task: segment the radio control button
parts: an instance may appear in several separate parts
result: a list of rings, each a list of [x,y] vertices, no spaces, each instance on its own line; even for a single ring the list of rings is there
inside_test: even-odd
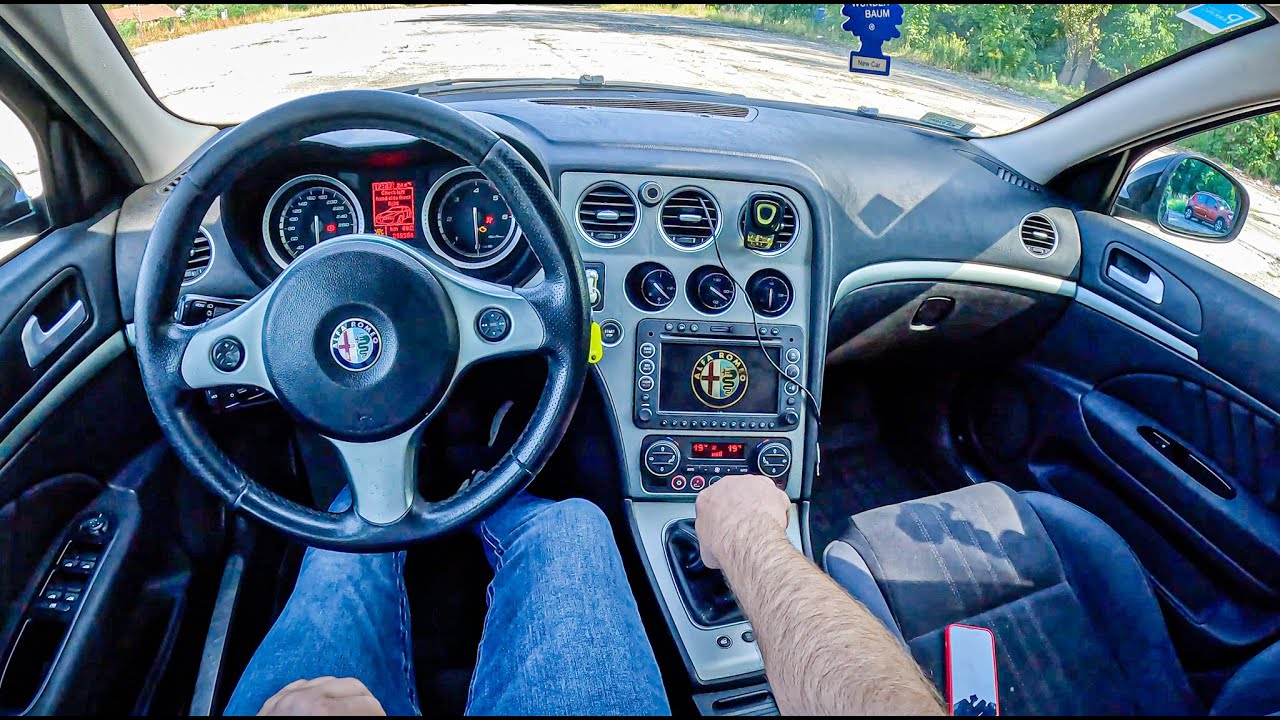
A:
[[[795,348],[789,348],[786,353],[786,360],[790,363],[798,363],[801,357],[801,353],[799,349]]]
[[[667,477],[676,471],[680,464],[681,456],[679,448],[673,441],[664,439],[652,443],[645,452],[643,463],[646,469],[653,475],[657,477]]]
[[[654,387],[654,381],[652,377],[646,375],[639,378],[638,385],[641,391],[646,392],[652,391]]]
[[[697,333],[699,330],[699,325],[695,324],[692,324],[690,328],[690,332]]]
[[[785,391],[787,395],[794,395],[799,392],[799,388],[798,384],[792,382],[788,382],[785,387]]]
[[[770,334],[773,336],[777,336],[781,333],[778,327],[774,327],[770,329]]]
[[[653,414],[651,410],[647,407],[642,407],[638,410],[637,415],[638,419],[642,422],[647,423],[652,420]]]
[[[674,491],[682,491],[686,488],[687,484],[686,478],[682,475],[676,475],[671,480],[671,486]]]
[[[677,327],[677,331],[682,333],[686,332],[687,328],[686,324],[682,323],[680,323]]]
[[[641,345],[639,349],[639,353],[642,358],[652,358],[656,353],[656,346],[652,343],[646,342]]]
[[[642,359],[639,364],[639,369],[641,373],[646,375],[651,374],[655,371],[655,365],[653,361],[649,359]]]
[[[794,408],[789,408],[784,412],[782,420],[784,424],[789,426],[798,424],[799,420],[799,414]]]
[[[669,332],[673,331],[675,327],[673,323],[666,323],[664,327],[665,331]]]
[[[689,488],[695,491],[700,491],[706,487],[706,479],[701,475],[694,475],[689,481]]]
[[[785,373],[787,377],[793,379],[793,380],[798,378],[800,374],[800,370],[799,366],[795,364],[791,364],[785,369]]]

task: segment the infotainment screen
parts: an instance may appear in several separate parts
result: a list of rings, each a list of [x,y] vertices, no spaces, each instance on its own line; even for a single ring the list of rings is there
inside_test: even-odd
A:
[[[778,412],[778,375],[757,344],[692,343],[664,342],[661,351],[659,412],[718,412],[773,415]],[[780,347],[766,345],[766,351],[774,363],[780,363]]]

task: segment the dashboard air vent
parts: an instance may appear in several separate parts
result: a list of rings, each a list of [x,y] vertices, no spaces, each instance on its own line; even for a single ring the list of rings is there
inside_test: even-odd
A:
[[[584,235],[595,244],[603,246],[616,246],[630,238],[637,226],[638,206],[635,199],[627,188],[615,182],[604,182],[594,186],[587,191],[579,202],[577,212],[579,226]]]
[[[661,207],[661,228],[668,241],[681,250],[696,250],[707,246],[714,238],[719,228],[720,212],[715,200],[706,191],[696,188],[685,188],[675,191]]]
[[[1020,235],[1024,248],[1033,256],[1040,258],[1049,257],[1056,249],[1058,240],[1056,227],[1050,219],[1040,213],[1032,213],[1023,220],[1020,229]]]
[[[622,98],[602,98],[547,98],[532,100],[535,104],[580,107],[597,107],[619,109],[682,113],[739,119],[746,119],[751,111],[748,107],[707,102]]]
[[[790,202],[784,198],[776,197],[783,209],[782,214],[781,226],[776,236],[774,249],[768,252],[752,251],[764,255],[779,255],[789,247],[795,238],[797,231],[797,220],[795,210]],[[738,226],[741,234],[745,237],[746,233],[747,214],[750,209],[750,202],[743,208]]]
[[[165,195],[170,194],[178,185],[190,169],[188,166],[177,173],[162,185],[156,189],[157,194]]]
[[[184,285],[191,284],[205,275],[212,263],[213,257],[213,249],[211,239],[205,230],[201,229],[195,239],[189,254],[183,280]]]

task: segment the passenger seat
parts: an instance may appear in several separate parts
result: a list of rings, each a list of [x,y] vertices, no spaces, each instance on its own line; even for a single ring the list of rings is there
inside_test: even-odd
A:
[[[943,631],[951,623],[961,623],[991,628],[996,638],[1001,713],[1011,715],[1183,715],[1204,713],[1176,656],[1159,607],[1142,567],[1121,537],[1099,519],[1071,503],[1043,493],[1017,493],[1002,484],[986,483],[920,500],[878,508],[855,516],[846,535],[828,546],[823,556],[826,571],[903,639],[918,662],[943,693],[945,675]],[[1215,715],[1280,713],[1280,643],[1243,666],[1225,686],[1210,711]]]

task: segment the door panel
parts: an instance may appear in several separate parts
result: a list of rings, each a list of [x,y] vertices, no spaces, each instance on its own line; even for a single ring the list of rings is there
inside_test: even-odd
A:
[[[1057,494],[1097,514],[1125,538],[1146,568],[1165,603],[1172,630],[1190,671],[1232,667],[1280,634],[1280,413],[1280,300],[1158,238],[1104,215],[1079,213],[1083,256],[1078,298],[1044,339],[1010,372],[989,373],[966,384],[962,396],[963,447],[992,478]],[[1017,417],[1028,416],[1032,438],[1009,452],[990,417]]]

